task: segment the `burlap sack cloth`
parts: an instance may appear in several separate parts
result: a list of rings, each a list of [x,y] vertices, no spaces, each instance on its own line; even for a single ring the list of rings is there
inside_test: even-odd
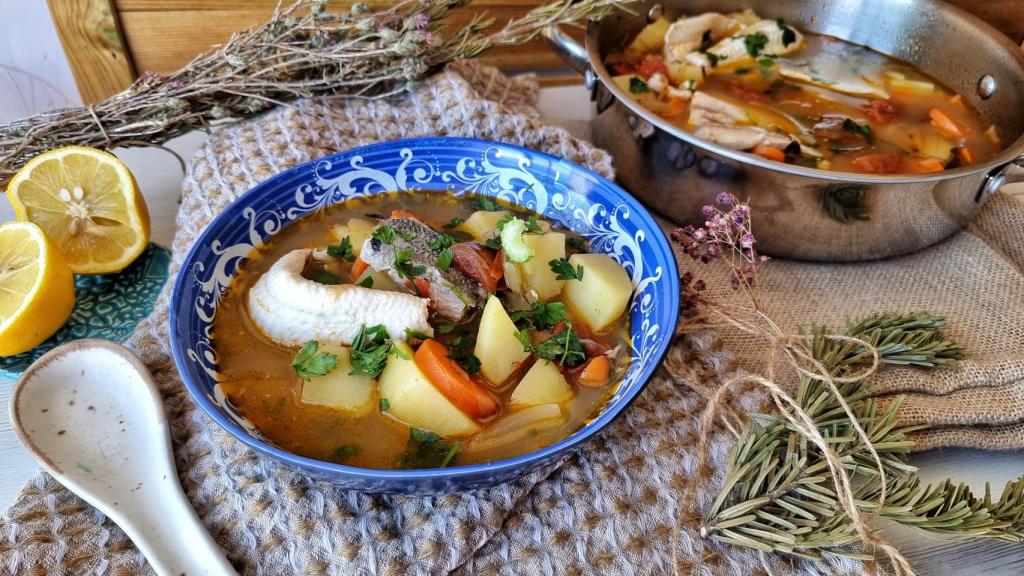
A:
[[[713,435],[705,469],[696,470],[696,419],[704,403],[689,387],[714,387],[732,374],[730,355],[709,335],[680,341],[673,346],[662,369],[633,406],[592,443],[554,469],[485,491],[434,498],[377,496],[342,490],[309,479],[253,453],[214,425],[189,399],[169,357],[167,327],[167,288],[153,313],[129,341],[150,367],[165,396],[181,481],[200,517],[240,571],[245,574],[631,574],[859,574],[875,572],[872,565],[834,557],[818,563],[758,555],[745,549],[712,544],[699,537],[699,512],[679,509],[682,490],[696,485],[696,506],[704,510],[717,491],[732,440],[718,431]],[[537,87],[531,78],[508,79],[489,68],[459,63],[426,83],[406,99],[386,102],[303,102],[214,135],[193,159],[185,183],[172,264],[172,274],[199,231],[236,196],[281,170],[341,149],[391,138],[440,134],[489,138],[545,150],[612,177],[608,155],[558,129],[541,124],[534,109]],[[29,483],[0,522],[0,572],[16,574],[131,574],[151,572],[142,557],[118,528],[44,474]],[[975,351],[989,337],[988,356],[976,355],[972,383],[995,374],[996,348],[1006,341],[1006,331],[971,334],[984,324],[960,322],[962,308],[977,305],[1020,329],[1020,310],[1010,319],[1006,313],[1013,289],[1020,304],[1020,279],[1007,264],[994,279],[1005,298],[997,298],[992,283],[987,286],[991,300],[944,300],[960,338]],[[880,293],[862,304],[870,312],[891,304],[872,284],[854,286],[843,277],[815,287],[822,311],[830,303]],[[976,235],[953,239],[944,252],[963,277],[978,276],[989,255]],[[762,409],[763,396],[747,387],[736,392],[739,409]],[[787,264],[776,262],[767,283],[786,280]],[[933,377],[951,391],[962,378],[951,373]],[[962,242],[975,249],[970,260],[957,257]],[[908,375],[892,387],[931,381]],[[938,302],[921,300],[915,308],[939,309]],[[1006,382],[1015,372],[1008,367],[999,377]],[[756,344],[743,349],[755,357]],[[794,264],[793,274],[808,272]]]

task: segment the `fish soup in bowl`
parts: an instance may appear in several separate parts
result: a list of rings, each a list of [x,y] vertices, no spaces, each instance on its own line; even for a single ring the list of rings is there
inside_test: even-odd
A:
[[[461,197],[430,191],[386,194],[337,205],[294,222],[248,258],[225,295],[213,325],[213,343],[226,396],[271,442],[293,453],[321,460],[371,468],[428,468],[486,462],[527,453],[568,437],[601,410],[630,362],[628,303],[634,290],[627,270],[607,255],[588,253],[587,240],[536,215],[483,197]]]
[[[176,284],[172,314],[172,348],[190,393],[215,421],[251,447],[290,466],[346,487],[377,492],[434,494],[485,487],[510,480],[559,459],[610,422],[638,395],[666,351],[678,313],[678,277],[668,241],[649,215],[620,188],[571,163],[536,152],[496,143],[459,139],[416,139],[361,148],[286,171],[242,196],[211,223],[189,255]]]

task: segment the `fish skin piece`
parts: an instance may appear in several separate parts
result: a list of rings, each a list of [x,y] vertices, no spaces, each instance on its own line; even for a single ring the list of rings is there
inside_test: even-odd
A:
[[[396,251],[409,250],[413,264],[426,266],[426,270],[420,277],[429,284],[429,298],[433,311],[437,316],[457,322],[462,321],[474,311],[482,306],[487,296],[486,290],[453,266],[446,270],[440,269],[435,265],[439,252],[429,247],[429,243],[441,235],[425,224],[413,218],[401,217],[386,219],[382,224],[394,228],[396,232],[394,244],[390,245],[372,237],[365,240],[360,258],[376,271],[382,271],[402,286],[407,280],[396,271],[394,265]]]
[[[768,37],[768,41],[761,51],[761,55],[781,56],[791,53],[801,48],[804,42],[804,36],[795,28],[789,27],[796,36],[796,41],[791,43],[787,46],[782,42],[783,31],[774,20],[763,20],[741,30],[737,33],[708,49],[706,53],[711,53],[719,57],[719,65],[733,66],[755,60],[747,51],[744,36],[761,33]],[[705,53],[692,52],[686,56],[687,62],[693,65],[708,68],[712,68],[710,61]]]
[[[718,42],[743,28],[740,23],[719,13],[710,12],[691,17],[679,19],[671,24],[665,35],[665,41],[663,50],[666,61],[671,62],[684,62],[689,53],[699,50],[705,32],[710,31],[711,41]]]
[[[249,315],[261,332],[277,343],[289,346],[297,346],[311,340],[336,344],[351,345],[362,326],[383,325],[392,339],[405,340],[407,328],[431,336],[434,332],[428,321],[428,300],[408,294],[370,289],[351,284],[325,285],[304,278],[301,274],[312,251],[308,249],[297,249],[281,257],[257,281],[249,290],[247,304]]]

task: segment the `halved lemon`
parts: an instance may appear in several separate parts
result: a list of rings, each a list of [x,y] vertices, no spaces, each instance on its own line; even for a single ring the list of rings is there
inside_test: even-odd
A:
[[[48,151],[32,159],[11,180],[7,192],[18,220],[35,222],[60,249],[73,272],[80,274],[101,274],[121,271],[139,256],[148,244],[150,231],[148,210],[130,171],[116,156],[96,149],[74,146]]]
[[[60,328],[71,314],[75,301],[74,285],[72,272],[58,248],[37,225],[25,222],[10,222],[0,226],[0,356],[8,356],[27,351],[42,343]]]

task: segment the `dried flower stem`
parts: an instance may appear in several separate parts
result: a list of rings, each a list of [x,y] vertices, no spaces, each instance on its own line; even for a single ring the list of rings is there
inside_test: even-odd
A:
[[[218,123],[255,116],[272,107],[307,97],[376,98],[402,93],[415,87],[422,79],[452,60],[475,57],[495,46],[518,44],[534,39],[547,25],[580,25],[591,19],[598,19],[628,4],[628,0],[557,0],[534,9],[493,33],[485,33],[494,21],[478,13],[470,23],[448,35],[443,34],[451,10],[470,4],[471,0],[402,0],[387,9],[372,11],[364,4],[355,4],[349,13],[326,12],[324,0],[299,0],[287,8],[277,10],[266,23],[235,34],[221,47],[198,56],[182,69],[167,76],[147,72],[124,91],[98,104],[43,113],[0,126],[0,184],[8,180],[22,164],[41,152],[58,146],[75,145],[108,148],[120,145],[161,144],[174,137],[198,129],[207,130]]]

